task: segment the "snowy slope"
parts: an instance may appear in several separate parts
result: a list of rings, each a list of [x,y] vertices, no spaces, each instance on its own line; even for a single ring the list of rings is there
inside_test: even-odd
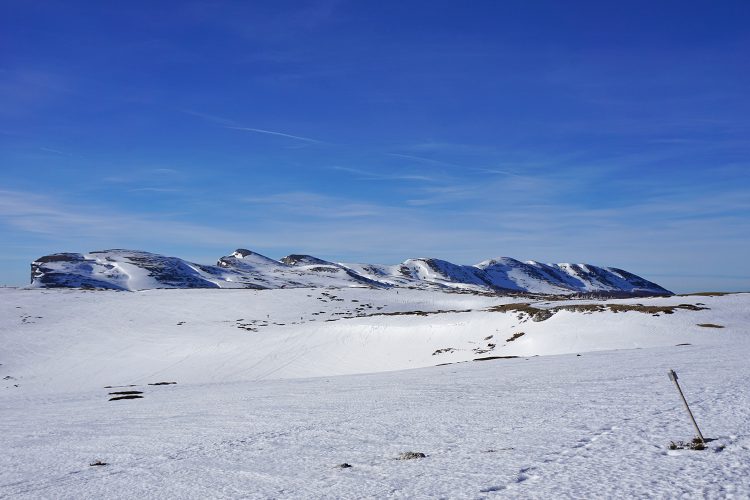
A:
[[[563,294],[572,292],[603,292],[620,291],[633,294],[647,293],[670,293],[654,283],[616,268],[603,268],[586,264],[542,264],[534,261],[522,262],[505,256],[480,263],[475,266],[484,271],[489,281],[499,286],[513,290],[547,294]]]
[[[185,261],[175,257],[167,257],[147,252],[126,250],[110,250],[79,254],[64,253],[45,256],[32,263],[32,286],[46,288],[68,287],[125,290],[133,291],[161,288],[252,288],[257,289],[299,287],[315,287],[380,286],[335,264],[319,265],[290,265],[244,249],[238,249],[230,255],[220,258],[215,266],[201,265]]]
[[[215,266],[194,264],[175,257],[167,257],[142,251],[120,250],[97,251],[86,254],[63,253],[44,256],[32,263],[32,286],[48,288],[63,287],[127,290],[141,290],[159,288],[232,288],[359,287],[363,286],[381,288],[400,287],[428,289],[458,289],[480,292],[522,292],[552,294],[567,294],[593,292],[635,296],[672,294],[668,290],[637,276],[618,269],[586,265],[522,263],[511,258],[497,258],[472,266],[459,265],[433,258],[409,259],[396,266],[333,263],[308,255],[290,255],[277,261],[246,249],[238,249],[230,255],[220,258]]]
[[[430,366],[492,356],[528,356],[726,341],[745,332],[750,321],[750,296],[645,298],[604,301],[579,300],[530,302],[515,298],[407,289],[390,290],[349,288],[341,289],[217,290],[152,290],[135,293],[65,290],[0,290],[0,340],[4,348],[0,376],[11,376],[24,390],[65,389],[152,382],[161,377],[195,383],[348,374]],[[725,328],[704,327],[700,324],[718,324]]]
[[[609,300],[536,301],[422,290],[341,289],[219,290],[153,290],[141,292],[0,289],[0,434],[4,453],[0,454],[0,498],[747,498],[750,494],[750,397],[746,388],[750,370],[750,294]],[[710,448],[706,452],[668,450],[670,440],[690,440],[693,431],[665,370],[676,369]],[[111,391],[142,391],[142,399],[109,401]],[[396,460],[405,451],[423,452],[425,459]],[[469,361],[474,359],[515,355],[520,358]],[[161,381],[176,381],[177,385],[151,386]],[[98,459],[109,465],[89,466]]]
[[[396,286],[435,289],[445,288],[481,291],[490,291],[494,289],[493,284],[482,279],[476,269],[471,266],[461,266],[439,259],[423,258],[409,259],[398,265],[385,265],[346,263],[340,264],[355,272],[370,279]]]

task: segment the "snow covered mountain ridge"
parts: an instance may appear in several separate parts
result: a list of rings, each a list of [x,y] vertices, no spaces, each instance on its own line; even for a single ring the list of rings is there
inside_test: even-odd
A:
[[[31,264],[31,283],[33,287],[107,289],[133,291],[160,288],[241,288],[264,289],[314,287],[344,288],[349,287],[442,289],[498,293],[527,293],[565,295],[589,293],[629,296],[672,295],[665,288],[629,272],[614,267],[600,267],[587,264],[545,264],[533,261],[522,262],[508,257],[501,257],[484,261],[474,265],[459,265],[433,258],[414,258],[395,265],[333,263],[308,255],[290,255],[278,260],[244,249],[238,249],[228,256],[221,257],[215,265],[202,265],[180,259],[142,251],[114,249],[86,253],[58,253],[41,257]]]

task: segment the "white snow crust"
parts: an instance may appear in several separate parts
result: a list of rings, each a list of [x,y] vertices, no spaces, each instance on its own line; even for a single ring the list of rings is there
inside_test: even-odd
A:
[[[496,307],[530,300],[424,290],[327,289],[298,288],[274,290],[152,290],[140,292],[0,289],[0,498],[747,498],[750,494],[750,362],[750,294],[609,300],[538,301],[529,305],[553,313],[541,322],[516,311],[499,312]],[[669,441],[690,440],[694,434],[666,370],[675,368],[705,437],[711,438],[705,451],[668,450]],[[680,306],[670,312],[610,311],[609,305]],[[142,399],[109,401],[111,391],[142,390]],[[426,453],[421,460],[396,460],[406,450]],[[493,356],[520,356],[479,362],[473,359]],[[147,384],[175,380],[176,385],[151,386]],[[587,305],[576,311],[559,307]],[[99,459],[109,465],[90,466]]]

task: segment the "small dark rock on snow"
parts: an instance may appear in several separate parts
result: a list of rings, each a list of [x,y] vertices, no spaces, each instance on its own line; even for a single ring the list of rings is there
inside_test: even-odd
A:
[[[415,459],[426,458],[425,454],[420,452],[416,452],[408,451],[409,452],[404,452],[399,455],[398,459],[401,460],[408,460]]]
[[[132,399],[139,399],[144,397],[140,395],[124,395],[122,396],[118,396],[110,398],[109,401],[123,400]]]

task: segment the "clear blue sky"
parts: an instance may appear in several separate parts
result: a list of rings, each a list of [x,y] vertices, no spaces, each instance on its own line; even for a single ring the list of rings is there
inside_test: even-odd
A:
[[[410,257],[433,256],[469,265],[497,255],[551,262],[581,262],[625,268],[676,291],[750,289],[750,1],[438,1],[98,2],[2,1],[0,24],[0,284],[26,284],[30,261],[46,253],[132,247],[208,263],[240,246],[278,258],[289,253],[310,253],[329,260],[395,263]]]

